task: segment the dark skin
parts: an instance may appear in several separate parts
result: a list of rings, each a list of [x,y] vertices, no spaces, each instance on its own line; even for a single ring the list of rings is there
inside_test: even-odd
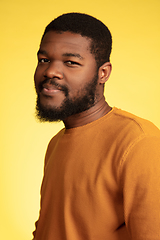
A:
[[[105,99],[103,96],[102,99],[97,102],[94,106],[87,110],[79,114],[76,114],[69,117],[64,121],[65,127],[69,129],[69,128],[73,128],[85,125],[94,121],[104,116],[105,115],[112,109],[105,100]]]
[[[65,95],[64,92],[54,86],[54,88],[46,84],[41,92],[38,86],[40,82],[44,81],[46,78],[50,79],[54,79],[59,85],[68,87],[69,93],[69,99],[75,99],[79,95],[84,94],[84,90],[85,85],[89,83],[94,77],[97,70],[97,67],[94,55],[90,51],[90,39],[83,37],[79,34],[74,34],[69,32],[59,33],[54,32],[50,30],[44,37],[41,43],[40,48],[38,52],[38,58],[39,62],[35,72],[35,85],[37,93],[39,93],[41,102],[44,106],[52,108],[53,107],[59,108],[65,99]],[[66,118],[63,122],[64,122],[66,128],[72,128],[81,126],[85,125],[102,117],[108,113],[112,109],[105,100],[104,95],[104,84],[108,79],[110,75],[112,67],[110,62],[105,62],[98,70],[98,77],[97,81],[95,103],[89,109],[78,114],[76,114]]]

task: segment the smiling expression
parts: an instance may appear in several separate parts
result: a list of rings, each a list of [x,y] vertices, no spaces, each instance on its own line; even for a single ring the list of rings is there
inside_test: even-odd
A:
[[[91,40],[81,36],[80,34],[75,34],[68,32],[59,33],[50,31],[45,34],[45,35],[41,42],[39,51],[38,52],[38,64],[36,69],[34,78],[35,80],[35,86],[39,100],[39,102],[44,108],[49,109],[61,109],[64,103],[67,99],[73,102],[83,97],[89,93],[89,86],[92,87],[94,81],[95,92],[95,98],[98,98],[98,94],[96,94],[97,81],[98,79],[96,62],[94,57],[90,51],[90,44]],[[92,106],[93,102],[89,106],[88,104],[88,108]],[[96,79],[96,86],[95,84]]]

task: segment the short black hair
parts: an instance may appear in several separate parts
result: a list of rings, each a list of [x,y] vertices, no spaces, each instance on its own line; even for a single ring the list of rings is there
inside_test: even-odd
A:
[[[53,21],[49,23],[45,29],[42,39],[47,32],[52,31],[61,32],[65,32],[67,31],[73,33],[79,34],[84,37],[90,38],[91,40],[91,44],[90,48],[91,52],[95,57],[96,62],[98,68],[106,62],[110,62],[110,57],[112,46],[112,37],[110,32],[108,28],[99,20],[87,14],[81,13],[71,12],[73,13],[68,13],[61,15],[53,20]]]

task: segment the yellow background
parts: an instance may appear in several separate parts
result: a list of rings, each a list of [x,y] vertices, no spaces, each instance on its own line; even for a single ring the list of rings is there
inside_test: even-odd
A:
[[[160,100],[160,30],[160,0],[87,0],[76,1],[74,0],[63,0],[59,1],[55,0],[1,0],[0,5],[1,32],[0,45],[1,54],[0,57],[0,111],[1,115],[0,134],[1,158],[0,171],[0,239],[7,240],[28,240],[32,238],[31,232],[34,230],[34,221],[38,218],[39,204],[39,195],[40,187],[43,171],[43,160],[48,141],[63,125],[62,123],[42,124],[37,122],[34,116],[35,94],[33,82],[33,76],[36,65],[36,54],[41,36],[45,27],[52,19],[65,12],[77,11],[90,14],[100,19],[108,26],[112,33],[113,37],[113,48],[111,60],[113,65],[113,71],[109,80],[106,84],[105,96],[111,106],[116,106],[152,121],[160,128],[160,110],[159,106]]]

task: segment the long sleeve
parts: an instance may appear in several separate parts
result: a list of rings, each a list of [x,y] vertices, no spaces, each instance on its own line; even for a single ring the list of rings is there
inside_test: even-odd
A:
[[[146,137],[138,141],[127,149],[126,153],[122,161],[121,176],[121,181],[123,190],[124,202],[124,209],[125,219],[126,225],[133,240],[160,240],[160,138],[156,137],[147,137]]]

